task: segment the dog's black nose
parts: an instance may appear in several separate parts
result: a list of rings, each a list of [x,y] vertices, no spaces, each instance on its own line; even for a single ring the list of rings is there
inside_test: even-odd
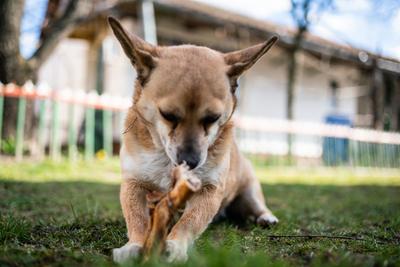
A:
[[[200,153],[196,153],[196,152],[192,147],[188,147],[182,150],[179,150],[177,154],[177,158],[178,164],[182,164],[184,161],[188,165],[190,169],[193,169],[197,167],[200,161]]]

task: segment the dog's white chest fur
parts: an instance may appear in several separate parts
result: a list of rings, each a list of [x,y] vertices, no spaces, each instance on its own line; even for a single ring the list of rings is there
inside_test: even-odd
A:
[[[171,176],[171,170],[173,166],[166,154],[161,151],[147,152],[149,151],[136,151],[135,153],[131,154],[126,151],[124,147],[122,147],[120,155],[121,161],[122,177],[125,179],[134,179],[148,183],[150,183],[158,187],[162,190],[168,190],[172,183]]]
[[[130,154],[123,146],[120,153],[122,174],[122,179],[134,179],[155,185],[160,188],[160,190],[166,191],[172,186],[171,172],[173,164],[164,151],[135,151],[135,153]],[[195,175],[197,175],[203,184],[218,184],[221,175],[224,169],[228,167],[226,164],[226,159],[216,166],[211,167],[207,162],[202,166],[194,170]]]

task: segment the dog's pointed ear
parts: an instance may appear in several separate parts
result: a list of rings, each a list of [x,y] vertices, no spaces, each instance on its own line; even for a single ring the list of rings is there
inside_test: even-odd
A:
[[[152,69],[156,66],[158,55],[157,51],[157,47],[150,44],[146,42],[137,36],[126,31],[118,20],[112,17],[108,17],[108,22],[111,27],[114,34],[117,38],[121,45],[125,53],[132,63],[136,69],[138,74],[138,79],[143,85],[148,78],[150,74]]]
[[[237,87],[237,81],[240,75],[242,74],[256,63],[277,41],[278,39],[277,35],[270,38],[270,39],[263,43],[256,45],[250,47],[242,50],[231,52],[224,54],[224,58],[225,62],[228,66],[227,74],[230,80],[232,91],[233,94]]]

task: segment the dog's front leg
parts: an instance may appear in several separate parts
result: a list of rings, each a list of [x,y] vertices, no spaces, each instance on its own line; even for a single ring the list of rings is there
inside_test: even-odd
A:
[[[222,197],[222,193],[216,186],[207,186],[191,197],[187,204],[183,214],[176,224],[175,224],[167,238],[166,245],[167,261],[171,262],[174,261],[186,261],[187,257],[187,251],[189,247],[193,242],[207,227],[217,213],[221,205]]]
[[[133,179],[126,179],[121,183],[120,200],[124,216],[127,226],[128,236],[129,240],[127,244],[122,247],[113,250],[113,260],[120,263],[128,259],[137,257],[140,253],[145,240],[146,233],[150,218],[148,213],[146,195],[149,192]]]

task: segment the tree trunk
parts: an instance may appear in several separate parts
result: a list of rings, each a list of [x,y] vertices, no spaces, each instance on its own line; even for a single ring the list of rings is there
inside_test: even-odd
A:
[[[286,117],[289,121],[293,119],[293,113],[294,93],[294,89],[296,80],[297,68],[297,49],[289,50],[288,65],[287,88],[287,94],[286,113]]]
[[[57,19],[51,18],[51,26],[47,25],[45,33],[41,37],[40,43],[34,54],[27,60],[22,57],[20,53],[19,46],[21,30],[21,20],[24,9],[24,0],[0,0],[0,81],[5,84],[10,83],[15,83],[18,85],[22,85],[31,80],[36,83],[38,71],[40,67],[50,55],[60,41],[71,31],[78,21],[87,16],[77,17],[79,9],[77,4],[83,1],[75,0],[70,0],[67,5],[63,14]],[[16,128],[18,99],[6,98],[4,108],[3,138],[15,138]],[[26,109],[25,132],[29,140],[33,140],[34,127],[36,121],[33,110],[33,105],[32,101],[28,101]],[[47,15],[51,17],[51,14],[48,11]]]
[[[297,54],[301,44],[302,39],[306,29],[300,28],[294,38],[293,48],[289,49],[288,62],[287,82],[287,86],[286,91],[287,91],[286,104],[286,119],[290,121],[294,118],[293,114],[294,96],[294,90],[296,81],[297,67]],[[287,137],[288,151],[288,157],[289,163],[292,163],[292,144],[293,138],[292,134],[288,133]]]
[[[26,60],[21,57],[19,47],[20,25],[24,7],[24,0],[2,0],[0,3],[0,27],[0,81],[4,84],[11,83],[15,83],[18,85],[22,85],[29,80],[35,80],[36,76],[36,72],[30,67]],[[15,138],[17,114],[17,108],[18,100],[14,98],[5,98],[4,111],[3,137],[6,139],[11,138]],[[27,107],[26,128],[28,135],[32,135],[33,124],[34,120],[33,116],[33,107],[32,103],[28,103]]]

